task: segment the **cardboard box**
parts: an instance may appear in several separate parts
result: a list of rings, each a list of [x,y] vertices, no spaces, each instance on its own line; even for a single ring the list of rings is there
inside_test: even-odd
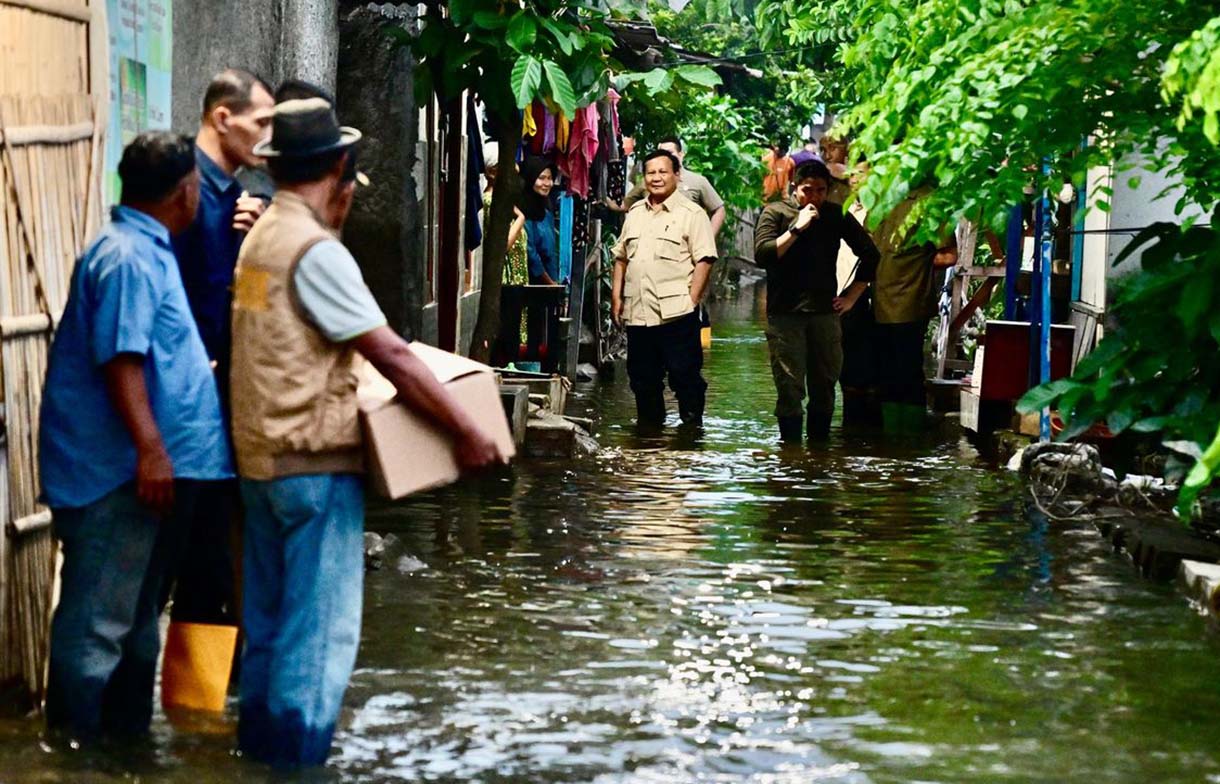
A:
[[[396,388],[369,363],[364,362],[358,394],[369,476],[375,491],[393,500],[448,484],[460,477],[449,434],[395,400]],[[461,407],[495,440],[506,457],[511,458],[516,452],[512,434],[501,403],[498,380],[492,368],[469,359],[415,342],[411,347]]]

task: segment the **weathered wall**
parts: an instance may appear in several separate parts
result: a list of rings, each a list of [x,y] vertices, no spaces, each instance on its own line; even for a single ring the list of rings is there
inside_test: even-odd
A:
[[[1180,223],[1186,219],[1198,217],[1204,214],[1199,207],[1189,204],[1180,216],[1175,213],[1176,203],[1185,195],[1185,190],[1178,179],[1167,176],[1163,169],[1153,168],[1143,159],[1131,155],[1116,168],[1111,185],[1113,192],[1109,214],[1109,240],[1107,258],[1107,275],[1111,278],[1121,277],[1140,270],[1142,252],[1116,269],[1112,264],[1140,230],[1153,223],[1160,222]],[[1131,179],[1138,177],[1137,188],[1130,187]],[[1134,165],[1133,169],[1120,172],[1121,166]]]
[[[383,28],[389,23],[414,24],[409,15],[388,4],[374,10],[363,4],[343,2],[340,9],[337,100],[341,122],[361,129],[365,136],[360,149],[360,168],[370,176],[371,184],[358,192],[343,238],[360,264],[366,280],[393,328],[411,337],[422,337],[425,332],[421,318],[425,255],[417,173],[419,126],[413,92],[411,61],[405,49],[393,50]]]
[[[423,302],[425,253],[418,178],[419,123],[413,96],[411,61],[406,51],[392,51],[384,26],[395,21],[413,25],[411,3],[375,5],[349,0],[181,0],[174,5],[173,128],[190,134],[197,126],[203,92],[212,75],[226,67],[242,67],[254,71],[274,85],[286,78],[304,78],[334,90],[340,121],[364,131],[359,167],[371,177],[372,185],[359,191],[343,238],[361,265],[365,278],[394,329],[413,336],[435,335],[435,323],[429,331]]]
[[[172,126],[180,132],[193,132],[198,123],[203,93],[212,76],[227,67],[241,67],[255,72],[274,85],[287,77],[304,78],[333,90],[338,53],[337,0],[178,0],[173,7],[173,45],[174,49]]]

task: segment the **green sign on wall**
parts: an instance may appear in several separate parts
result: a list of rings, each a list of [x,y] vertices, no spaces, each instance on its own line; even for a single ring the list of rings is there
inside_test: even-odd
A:
[[[110,114],[106,151],[106,195],[108,203],[117,203],[120,190],[117,167],[123,147],[141,131],[169,129],[171,119],[172,57],[172,0],[107,0],[107,8],[110,48]]]

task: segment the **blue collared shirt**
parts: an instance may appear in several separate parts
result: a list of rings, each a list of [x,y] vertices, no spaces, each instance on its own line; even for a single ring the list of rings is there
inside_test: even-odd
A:
[[[218,362],[222,376],[227,375],[231,341],[230,313],[235,266],[244,234],[233,229],[232,225],[237,202],[243,187],[202,151],[196,148],[196,159],[200,177],[200,198],[195,220],[189,228],[174,238],[173,244],[187,298],[209,358]]]
[[[166,227],[146,213],[120,205],[76,264],[66,307],[52,345],[41,411],[40,462],[44,498],[51,507],[80,507],[95,502],[136,476],[136,446],[107,391],[102,366],[122,353],[145,356],[145,378],[150,405],[177,478],[211,480],[233,477],[228,438],[221,419],[217,385],[187,301]]]

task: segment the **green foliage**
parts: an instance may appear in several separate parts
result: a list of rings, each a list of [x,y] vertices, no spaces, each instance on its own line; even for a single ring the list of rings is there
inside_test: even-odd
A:
[[[653,148],[664,136],[677,135],[683,142],[687,166],[708,177],[728,206],[743,209],[758,205],[763,172],[761,157],[765,147],[765,139],[759,131],[761,111],[742,106],[730,95],[711,92],[693,80],[679,78],[668,92],[655,95],[632,89],[629,85],[644,75],[634,74],[616,81],[625,85],[620,110],[623,126],[636,136],[637,151]]]
[[[1118,0],[937,0],[764,0],[756,13],[765,38],[791,45],[832,46],[832,64],[817,75],[823,89],[843,110],[839,130],[853,136],[853,154],[867,156],[871,169],[858,194],[876,222],[919,186],[935,185],[913,213],[924,239],[963,216],[1000,228],[1010,205],[1070,181],[1081,187],[1090,167],[1112,165],[1133,154],[1186,188],[1178,213],[1191,203],[1211,210],[1220,200],[1220,186],[1213,175],[1220,161],[1220,24],[1213,3],[1130,3]],[[1143,267],[1113,299],[1112,311],[1121,324],[1069,379],[1032,390],[1021,403],[1026,411],[1056,404],[1068,420],[1068,438],[1103,420],[1112,430],[1160,433],[1166,444],[1190,444],[1198,454],[1220,424],[1219,322],[1212,316],[1220,267],[1220,233],[1187,225],[1157,227],[1137,240]],[[1215,474],[1215,461],[1195,468],[1193,489]],[[1091,195],[1093,207],[1108,211],[1111,191]],[[1118,178],[1136,188],[1139,177]]]
[[[877,221],[922,183],[939,185],[920,205],[926,233],[963,215],[1001,226],[1008,205],[1022,201],[1027,185],[1055,190],[1066,180],[1081,184],[1089,166],[1107,165],[1127,152],[1150,151],[1157,139],[1169,136],[1185,159],[1179,168],[1193,199],[1209,207],[1217,198],[1202,173],[1219,159],[1200,134],[1178,134],[1175,114],[1162,99],[1162,67],[1171,47],[1210,18],[1206,3],[1132,3],[1115,0],[965,0],[839,0],[818,4],[787,0],[770,0],[758,13],[777,17],[789,44],[833,42],[840,69],[825,76],[845,109],[840,129],[854,136],[855,152],[867,156],[872,168],[859,196]],[[1091,137],[1094,142],[1082,151],[1081,141]]]
[[[737,70],[719,92],[732,98],[741,109],[755,115],[757,132],[767,140],[781,139],[792,141],[814,113],[821,100],[816,92],[807,88],[816,84],[811,70],[803,68],[801,54],[763,45],[755,17],[764,0],[692,0],[679,12],[672,11],[666,3],[656,0],[648,5],[650,18],[661,36],[690,51],[704,53],[738,63],[753,70],[755,77]],[[686,107],[683,112],[691,114],[694,107]]]
[[[1220,472],[1220,428],[1218,428],[1214,439],[1205,452],[1200,456],[1186,478],[1179,498],[1178,511],[1182,516],[1187,517],[1192,516],[1194,503],[1198,496],[1212,481]]]
[[[751,113],[740,108],[732,97],[704,93],[693,97],[691,114],[678,129],[684,143],[687,165],[711,179],[723,200],[731,207],[743,209],[758,205],[763,174],[762,156],[766,143],[754,129],[758,127]]]
[[[399,45],[408,46],[419,62],[416,72],[416,91],[421,96],[435,93],[443,99],[458,97],[466,89],[478,94],[495,117],[507,118],[536,99],[544,99],[573,117],[577,108],[601,97],[609,85],[609,52],[615,44],[605,23],[608,14],[591,5],[565,0],[535,0],[520,6],[495,0],[457,0],[447,3],[427,2],[417,37],[395,27],[388,32]]]
[[[1164,97],[1168,100],[1180,97],[1184,100],[1178,119],[1178,128],[1184,128],[1201,113],[1203,133],[1210,142],[1220,145],[1220,17],[1216,17],[1175,47],[1166,64],[1163,79]]]

